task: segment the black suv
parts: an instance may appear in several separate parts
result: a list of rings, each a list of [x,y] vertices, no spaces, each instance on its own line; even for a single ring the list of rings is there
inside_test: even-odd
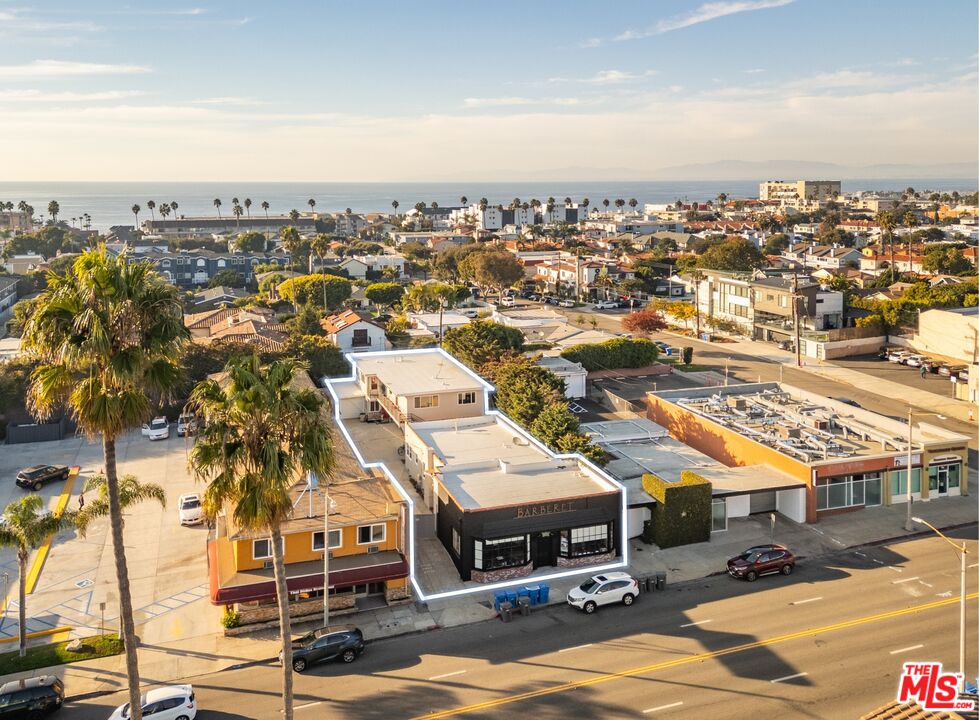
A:
[[[64,700],[64,687],[62,681],[54,676],[39,676],[6,683],[0,686],[0,718],[26,718],[32,720],[54,712],[60,709]]]
[[[365,643],[361,630],[352,625],[338,625],[318,629],[294,640],[292,644],[293,658],[292,665],[295,672],[302,672],[310,665],[339,658],[346,663],[353,662],[364,649]],[[282,659],[280,654],[280,664]]]
[[[69,477],[70,471],[69,467],[63,466],[37,465],[25,469],[19,472],[16,477],[16,484],[20,487],[25,489],[40,490],[46,483],[57,481],[65,481]]]

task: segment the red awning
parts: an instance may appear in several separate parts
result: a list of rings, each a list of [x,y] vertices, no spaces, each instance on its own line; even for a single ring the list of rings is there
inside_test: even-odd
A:
[[[269,579],[253,582],[220,587],[219,582],[215,543],[208,543],[210,593],[211,604],[221,605],[274,598],[276,593],[274,579],[271,575],[272,571],[268,571]],[[363,584],[407,577],[408,573],[408,563],[400,553],[391,553],[392,562],[370,563],[374,558],[369,556],[364,556],[365,564],[357,567],[330,569],[330,586],[334,587]],[[290,592],[298,592],[306,590],[320,590],[323,586],[323,572],[287,577],[287,586]],[[352,558],[342,558],[349,562]]]

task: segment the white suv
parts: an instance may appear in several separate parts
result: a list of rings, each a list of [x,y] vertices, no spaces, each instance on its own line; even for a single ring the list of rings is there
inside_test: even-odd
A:
[[[170,432],[170,427],[167,418],[163,416],[158,416],[152,420],[149,424],[144,424],[142,428],[142,435],[149,437],[150,440],[165,440],[169,438]]]
[[[639,582],[625,572],[612,572],[595,576],[570,591],[567,598],[569,604],[589,614],[594,613],[598,606],[621,602],[625,606],[631,605],[639,594]]]

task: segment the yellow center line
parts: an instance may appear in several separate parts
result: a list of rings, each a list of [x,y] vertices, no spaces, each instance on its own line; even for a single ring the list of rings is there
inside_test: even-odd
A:
[[[412,720],[430,720],[465,714],[498,706],[572,690],[584,687],[702,661],[748,650],[857,626],[868,623],[902,616],[958,603],[961,598],[953,597],[897,610],[890,611],[824,626],[795,632],[715,651],[707,652],[630,669],[614,673],[599,675],[578,681],[572,681],[549,687],[443,711],[418,716]],[[979,597],[979,593],[972,593],[966,597],[970,600]]]

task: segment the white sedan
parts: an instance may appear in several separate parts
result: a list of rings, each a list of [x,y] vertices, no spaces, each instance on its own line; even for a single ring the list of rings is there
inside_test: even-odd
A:
[[[174,685],[157,688],[148,691],[141,696],[142,714],[145,718],[151,716],[155,720],[192,720],[196,719],[197,709],[192,685]],[[131,717],[129,702],[115,709],[109,720],[124,720]]]
[[[588,614],[594,613],[598,606],[617,603],[630,606],[639,594],[639,585],[637,580],[624,572],[612,572],[594,576],[569,592],[567,598],[568,603],[574,607],[581,609]]]
[[[142,435],[149,437],[150,440],[164,440],[169,438],[170,434],[170,427],[167,418],[163,416],[158,416],[152,420],[149,424],[144,424],[142,428]]]
[[[598,310],[611,309],[616,309],[620,307],[620,304],[616,301],[607,300],[605,301],[601,301],[594,304],[594,309]]]
[[[178,502],[178,512],[180,525],[194,525],[202,523],[204,519],[202,507],[201,498],[198,493],[188,493],[180,496]]]

